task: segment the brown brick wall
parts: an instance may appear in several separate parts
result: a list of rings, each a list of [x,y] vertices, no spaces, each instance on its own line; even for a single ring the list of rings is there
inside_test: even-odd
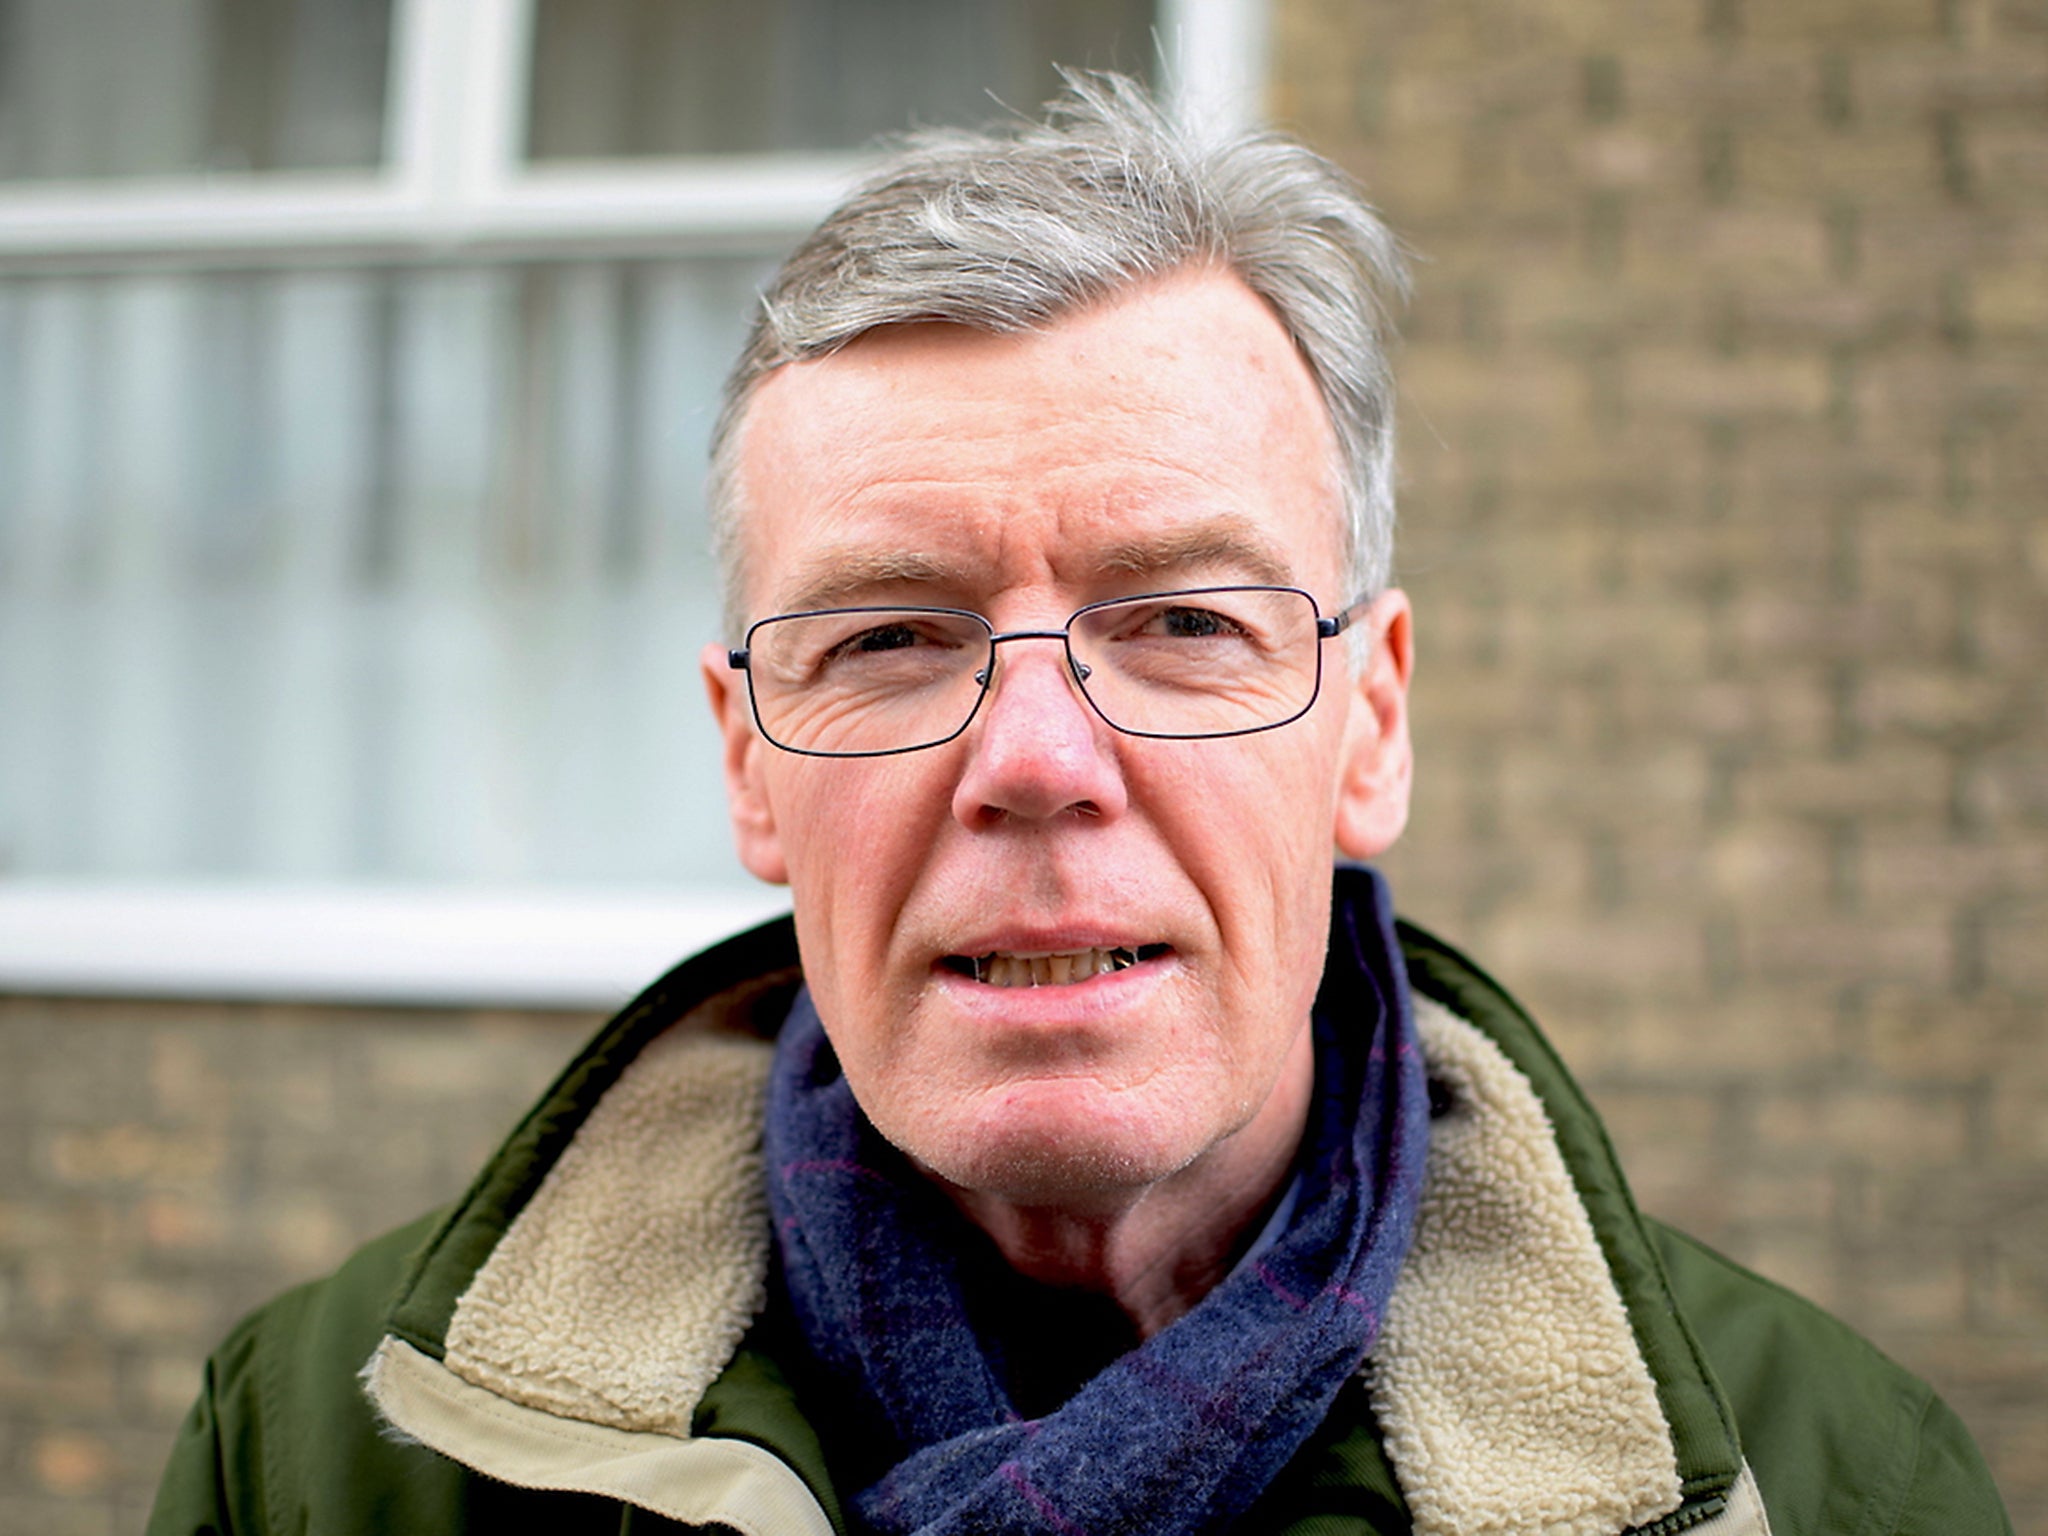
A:
[[[203,1359],[240,1314],[287,1285],[329,1270],[360,1240],[457,1196],[518,1115],[562,1066],[594,1021],[576,1017],[0,998],[0,1531],[59,1536],[107,1536],[141,1529],[173,1430],[197,1391]]]
[[[1421,257],[1404,358],[1403,581],[1418,603],[1418,801],[1410,834],[1387,864],[1405,909],[1465,944],[1533,1005],[1606,1112],[1645,1205],[1836,1309],[1938,1385],[1984,1444],[2021,1532],[2048,1533],[2048,683],[2048,5],[1950,0],[1614,0],[1279,0],[1275,114],[1354,170]]]

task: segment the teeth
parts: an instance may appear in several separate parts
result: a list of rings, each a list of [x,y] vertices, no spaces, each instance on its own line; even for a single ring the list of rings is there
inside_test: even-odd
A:
[[[1164,946],[1145,946],[1140,951],[1125,947],[1097,948],[1043,955],[1021,955],[993,953],[973,958],[966,969],[983,983],[1001,987],[1030,987],[1066,984],[1128,968],[1142,959],[1164,952]]]

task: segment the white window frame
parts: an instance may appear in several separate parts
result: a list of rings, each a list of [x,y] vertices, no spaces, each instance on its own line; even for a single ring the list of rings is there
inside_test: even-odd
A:
[[[116,997],[179,997],[242,1001],[615,1010],[675,963],[712,942],[788,909],[785,893],[768,888],[708,891],[557,887],[501,888],[68,881],[0,881],[0,993]]]
[[[672,254],[701,249],[759,248],[803,232],[845,191],[863,163],[852,154],[734,156],[534,167],[524,161],[533,0],[396,0],[386,103],[386,165],[374,172],[120,179],[22,184],[0,188],[0,267],[145,258],[194,262],[331,259],[337,254],[364,261],[547,253],[564,248],[620,254],[653,244]],[[1258,116],[1264,81],[1265,0],[1162,0],[1159,35],[1168,104],[1182,121],[1210,125],[1246,124]]]
[[[526,256],[769,250],[809,228],[851,184],[863,164],[857,155],[775,155],[532,167],[524,161],[533,0],[396,0],[386,105],[386,164],[372,172],[51,182],[0,186],[0,271],[78,271],[140,263],[195,267],[345,260],[356,263]],[[787,905],[780,891],[423,887],[0,879],[0,992],[442,1005],[596,1008],[616,1006],[679,957]],[[1166,100],[1179,121],[1211,129],[1250,124],[1260,117],[1266,74],[1266,0],[1161,0],[1159,34]]]

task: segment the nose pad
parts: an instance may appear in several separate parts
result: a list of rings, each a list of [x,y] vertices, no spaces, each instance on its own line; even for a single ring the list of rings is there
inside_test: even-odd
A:
[[[1065,651],[1069,671],[1077,685],[1082,685],[1085,696],[1085,683],[1092,674],[1093,669],[1073,656],[1071,651]],[[993,659],[990,664],[977,671],[973,676],[977,686],[986,692],[991,688],[994,669]]]

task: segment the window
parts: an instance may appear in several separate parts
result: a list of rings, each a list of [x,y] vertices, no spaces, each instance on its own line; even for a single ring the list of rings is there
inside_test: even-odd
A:
[[[1152,75],[1154,8],[1147,0],[1048,0],[1025,4],[963,4],[958,0],[756,0],[743,7],[719,0],[540,0],[536,7],[526,152],[531,163],[698,155],[832,152],[915,123],[970,123],[1002,108],[1032,109],[1059,89],[1054,62]]]
[[[11,0],[0,8],[0,183],[325,170],[372,171],[381,161],[392,18],[390,0],[171,0],[156,4],[99,0]]]
[[[1032,108],[1053,88],[1052,59],[1149,71],[1189,113],[1245,112],[1259,74],[1255,1],[769,0],[743,7],[696,0],[0,0],[0,720],[0,904],[147,888],[187,907],[195,883],[232,882],[265,921],[291,918],[279,891],[345,888],[499,889],[720,894],[745,885],[731,855],[695,653],[717,626],[698,497],[714,394],[768,267],[857,171],[859,146],[878,130]],[[0,941],[0,973],[61,982]]]

